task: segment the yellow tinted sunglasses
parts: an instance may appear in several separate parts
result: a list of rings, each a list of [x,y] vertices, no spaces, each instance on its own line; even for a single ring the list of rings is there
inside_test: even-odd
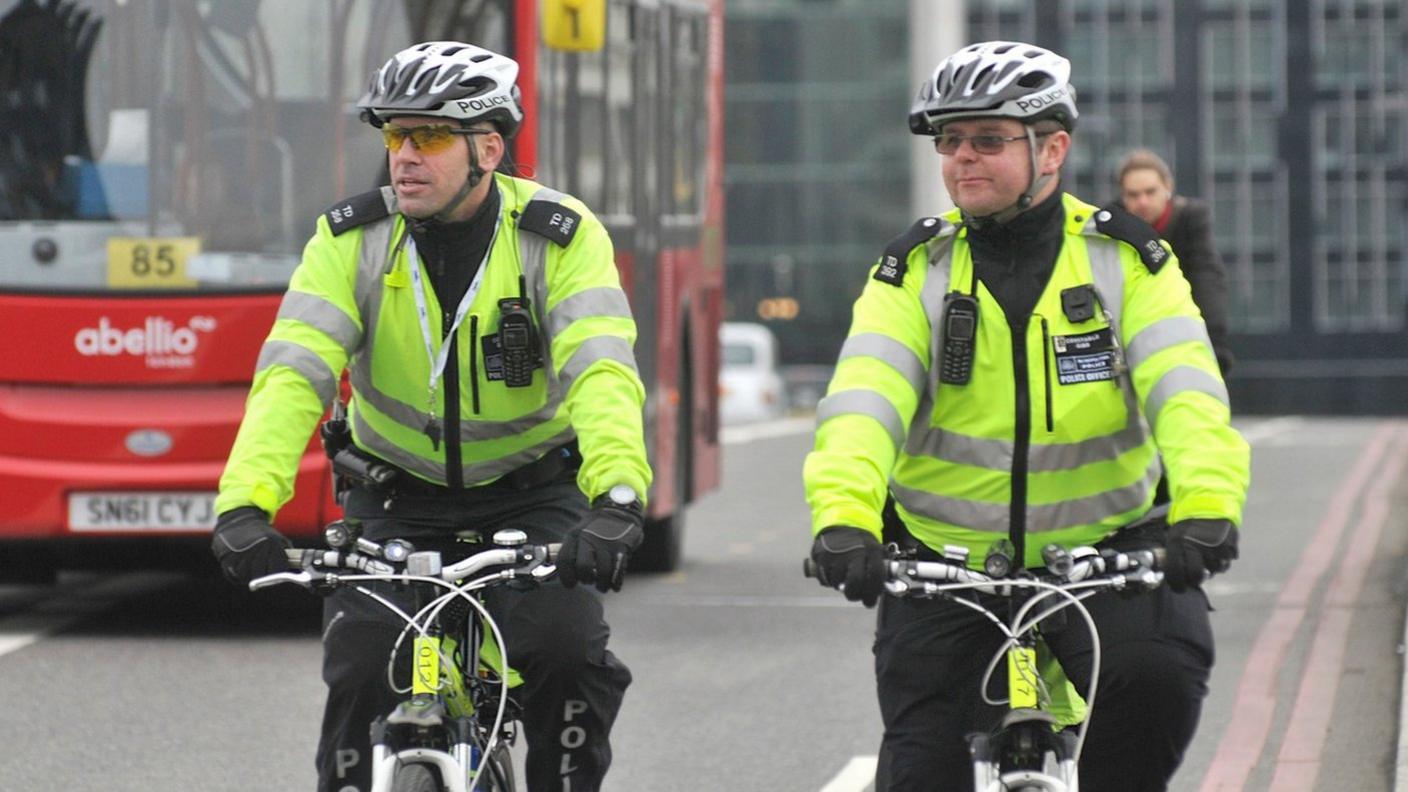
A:
[[[436,154],[449,148],[457,135],[468,136],[491,133],[487,130],[467,129],[446,124],[433,124],[411,127],[402,127],[386,123],[381,129],[385,147],[392,152],[399,151],[403,143],[409,139],[418,151],[428,154]]]

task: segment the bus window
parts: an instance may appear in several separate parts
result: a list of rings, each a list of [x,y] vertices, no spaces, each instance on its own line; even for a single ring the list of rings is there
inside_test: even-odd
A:
[[[409,36],[404,9],[395,3],[327,3],[322,0],[222,0],[218,3],[172,3],[165,0],[95,0],[55,3],[0,0],[0,94],[19,98],[17,111],[0,118],[0,171],[0,288],[48,291],[126,289],[212,292],[283,289],[320,212],[339,198],[376,187],[386,156],[378,138],[358,120],[355,104],[371,72]]]
[[[696,12],[682,7],[674,7],[671,25],[669,108],[671,166],[668,213],[699,217],[703,211],[702,191],[707,129],[706,125],[707,111],[705,104],[707,16],[701,11]]]

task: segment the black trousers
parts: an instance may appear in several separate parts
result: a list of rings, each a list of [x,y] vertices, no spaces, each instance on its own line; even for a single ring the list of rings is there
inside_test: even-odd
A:
[[[1084,601],[1099,628],[1102,662],[1098,691],[1080,765],[1081,785],[1084,792],[1155,792],[1166,788],[1196,730],[1214,656],[1206,596],[1196,588],[1180,595],[1163,586],[1153,592],[1098,594]],[[981,615],[953,601],[882,598],[874,649],[879,701],[884,727],[875,792],[964,792],[974,787],[966,734],[994,729],[1005,710],[983,703],[979,686],[984,668],[1001,646],[1002,634]],[[1063,627],[1043,627],[1043,637],[1080,693],[1088,689],[1093,645],[1080,615],[1068,610]],[[997,698],[1005,697],[1006,673],[1000,664],[989,692]]]
[[[521,673],[524,683],[511,693],[523,709],[522,728],[527,741],[527,787],[533,792],[596,792],[611,762],[609,733],[631,679],[630,671],[607,648],[609,633],[600,598],[590,585],[567,589],[554,582],[525,592],[501,588],[490,592],[488,606],[504,634],[510,665]],[[386,663],[404,622],[381,605],[358,592],[342,589],[327,598],[324,609],[324,679],[329,689],[317,759],[320,792],[368,792],[371,772],[369,725],[375,717],[389,713],[401,699],[387,684]],[[378,541],[394,537],[421,540],[420,547],[450,542],[456,530],[477,529],[486,536],[503,527],[526,530],[531,544],[559,541],[585,514],[587,505],[569,470],[552,483],[529,491],[486,490],[455,497],[424,495],[399,497],[386,512],[379,496],[353,490],[347,504],[347,514],[364,522],[364,535]],[[413,604],[411,596],[385,585],[379,592],[406,608]]]

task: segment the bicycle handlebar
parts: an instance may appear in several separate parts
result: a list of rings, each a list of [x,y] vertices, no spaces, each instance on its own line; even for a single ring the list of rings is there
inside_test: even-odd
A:
[[[438,552],[406,552],[404,556],[395,560],[374,557],[373,553],[384,555],[393,542],[382,545],[360,539],[356,549],[364,552],[329,549],[311,549],[289,548],[285,552],[290,568],[300,571],[276,573],[252,580],[248,585],[252,591],[283,583],[294,583],[307,587],[328,579],[330,570],[344,570],[379,576],[413,575],[437,578],[450,584],[494,567],[503,567],[507,577],[531,576],[535,581],[544,581],[556,573],[555,563],[560,549],[560,543],[488,548],[450,565],[441,566]]]
[[[1153,588],[1163,581],[1162,569],[1166,555],[1163,547],[1154,546],[1126,551],[1082,546],[1063,551],[1060,564],[1050,564],[1044,576],[994,576],[970,568],[956,560],[923,561],[904,558],[892,558],[886,561],[885,591],[895,596],[905,596],[912,593],[935,593],[933,586],[945,584],[972,585],[985,593],[1009,594],[1012,588],[1045,584],[1072,584],[1090,581],[1104,581],[1114,588],[1121,588],[1130,583]],[[819,570],[814,561],[809,558],[804,560],[803,574],[809,578],[819,579]],[[1064,571],[1051,569],[1050,565],[1064,567]],[[843,583],[836,587],[844,591]]]

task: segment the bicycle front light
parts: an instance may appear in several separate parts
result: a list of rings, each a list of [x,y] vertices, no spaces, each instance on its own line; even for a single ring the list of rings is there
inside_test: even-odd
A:
[[[410,543],[403,540],[395,539],[386,543],[383,549],[383,558],[387,561],[394,563],[404,563],[414,550],[413,546]]]
[[[348,547],[354,540],[354,532],[351,526],[340,519],[327,525],[324,529],[324,540],[328,547],[335,549],[342,549]]]
[[[492,540],[495,545],[502,547],[518,547],[527,543],[527,533],[519,529],[502,529],[493,533]]]
[[[984,560],[984,572],[991,577],[1000,578],[1008,576],[1014,569],[1015,546],[1008,540],[1004,539],[996,542],[989,548]]]
[[[1042,548],[1042,556],[1047,569],[1050,573],[1060,577],[1065,577],[1071,573],[1074,560],[1070,552],[1058,544],[1052,543]]]

